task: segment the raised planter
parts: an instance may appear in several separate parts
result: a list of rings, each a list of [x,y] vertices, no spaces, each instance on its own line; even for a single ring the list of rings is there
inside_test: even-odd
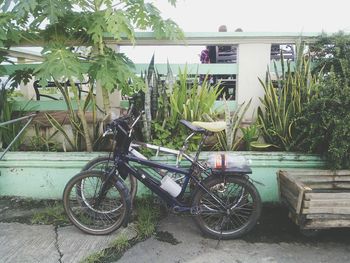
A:
[[[61,198],[64,187],[68,180],[78,172],[90,160],[98,156],[107,154],[99,152],[91,153],[70,152],[66,153],[42,152],[10,152],[6,154],[4,159],[0,161],[0,196],[17,196],[46,199],[57,199]],[[264,185],[256,184],[264,202],[279,202],[277,178],[276,171],[283,169],[319,169],[323,167],[324,163],[318,156],[292,153],[278,152],[234,152],[234,154],[240,154],[251,160],[251,165],[253,172],[251,178],[255,181],[262,183]],[[172,156],[163,156],[154,159],[168,163],[174,163],[176,159]],[[207,152],[202,152],[201,159],[205,160],[209,153]],[[185,166],[189,164],[185,162],[181,164]],[[142,191],[142,187],[139,187]]]
[[[289,207],[289,214],[292,220],[303,229],[319,229],[339,227],[350,227],[350,170],[331,171],[329,170],[305,170],[299,171],[292,170],[288,171],[278,171],[279,188],[282,201]]]

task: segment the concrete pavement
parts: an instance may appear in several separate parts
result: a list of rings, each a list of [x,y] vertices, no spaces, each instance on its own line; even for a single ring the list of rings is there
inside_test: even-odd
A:
[[[337,240],[338,233],[334,233],[328,238],[323,236],[309,240],[299,235],[299,233],[289,233],[293,236],[284,241],[278,242],[274,241],[275,237],[264,236],[264,241],[260,241],[261,236],[254,236],[258,233],[251,233],[246,238],[227,241],[218,241],[202,237],[196,227],[189,218],[170,216],[161,222],[158,230],[171,233],[178,242],[178,244],[174,245],[167,242],[161,241],[154,237],[136,245],[125,253],[118,263],[146,263],[150,262],[173,263],[187,262],[194,263],[272,263],[280,262],[283,263],[316,263],[341,263],[350,262],[350,232],[347,231],[348,238],[347,241],[341,238]],[[287,233],[281,233],[282,239]]]
[[[121,232],[126,233],[131,238],[136,236],[136,232],[130,227],[126,229],[122,228],[110,235],[106,236],[94,236],[85,234],[73,226],[59,227],[44,225],[30,225],[18,223],[0,223],[0,262],[5,263],[72,263],[79,262],[86,257],[105,248],[107,248],[114,239],[116,239]]]
[[[287,210],[279,207],[263,208],[263,213],[259,223],[252,232],[240,239],[220,242],[203,237],[190,217],[173,215],[169,215],[159,223],[156,235],[145,241],[140,242],[125,252],[118,262],[127,263],[158,262],[162,263],[187,262],[203,262],[214,263],[218,262],[253,263],[281,262],[286,263],[303,262],[331,262],[337,263],[350,262],[350,229],[337,229],[324,232],[314,238],[305,238],[299,233],[297,227],[287,218]],[[0,248],[0,263],[40,263],[72,263],[79,262],[84,258],[109,246],[111,241],[118,237],[122,232],[131,238],[136,236],[136,232],[132,224],[127,228],[122,228],[108,236],[93,236],[85,234],[73,226],[67,226],[57,227],[49,225],[30,225],[28,221],[10,222],[9,209],[0,206]],[[16,209],[13,214],[18,218],[19,213]],[[28,216],[29,211],[22,211],[23,215]]]

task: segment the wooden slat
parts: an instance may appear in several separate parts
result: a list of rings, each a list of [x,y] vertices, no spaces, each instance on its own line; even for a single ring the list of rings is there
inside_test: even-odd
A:
[[[287,171],[279,171],[278,175],[280,178],[280,180],[283,180],[287,182],[290,187],[294,188],[295,191],[298,191],[298,195],[296,207],[294,207],[297,214],[301,212],[303,196],[304,194],[304,190],[305,188],[303,184],[294,180],[292,179],[294,178],[289,177],[289,175]]]
[[[292,176],[290,176],[289,172],[281,170],[278,172],[278,176],[282,178],[290,181],[294,183],[296,183],[296,181],[294,177]]]
[[[350,220],[350,215],[334,214],[307,214],[306,217],[306,219],[339,219]]]
[[[350,192],[348,193],[344,193],[340,192],[338,193],[332,192],[328,192],[330,193],[305,193],[305,199],[308,200],[325,199],[325,198],[330,199],[349,199],[350,201]]]
[[[305,190],[313,191],[322,190],[335,190],[339,189],[344,190],[350,190],[350,182],[332,182],[334,183],[328,182],[314,182],[312,183],[306,183],[304,189],[305,187]]]
[[[298,180],[306,184],[310,182],[310,183],[317,182],[350,182],[350,176],[318,176],[314,175],[316,176],[302,177],[294,177]]]
[[[325,228],[344,227],[350,227],[350,220],[336,219],[338,220],[325,220],[319,219],[321,220],[315,219],[311,220],[309,220],[304,227],[306,229],[320,229]]]
[[[302,190],[304,188],[304,184],[301,182],[297,180],[291,176],[285,171],[281,171],[280,170],[279,175],[281,178],[282,179],[287,180],[293,184],[295,184],[298,189],[298,190]]]
[[[289,205],[293,207],[293,209],[297,210],[298,200],[298,194],[296,195],[286,187],[282,189],[284,190],[282,191],[281,192],[281,197],[285,199],[285,201],[289,203]]]
[[[346,206],[348,207],[315,207],[302,209],[302,213],[305,214],[316,214],[314,213],[320,214],[324,213],[333,214],[350,214],[350,207]]]
[[[285,191],[283,190],[287,189],[293,193],[293,194],[297,196],[299,193],[301,189],[295,183],[291,181],[286,178],[280,177],[279,181],[279,185],[280,191]]]
[[[292,212],[290,212],[289,211],[288,216],[295,224],[299,225],[299,216],[296,214]]]
[[[339,200],[333,199],[328,199],[330,200],[324,199],[316,199],[318,200],[304,201],[304,208],[321,207],[346,207],[350,208],[350,199],[337,199]]]

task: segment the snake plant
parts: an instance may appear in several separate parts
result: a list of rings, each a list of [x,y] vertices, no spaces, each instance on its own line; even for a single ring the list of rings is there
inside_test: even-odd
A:
[[[290,61],[286,62],[287,67],[285,71],[284,67],[285,63],[283,59],[281,60],[282,72],[280,76],[275,63],[275,73],[277,77],[277,84],[272,80],[270,71],[268,69],[266,81],[259,80],[265,92],[264,98],[259,98],[262,104],[258,109],[258,123],[260,127],[264,138],[266,142],[272,144],[281,150],[291,150],[295,136],[294,131],[294,126],[295,118],[302,110],[304,104],[309,101],[314,93],[317,92],[318,78],[311,75],[310,59],[303,54],[304,46],[302,43],[298,46],[298,54],[294,68],[293,70]]]

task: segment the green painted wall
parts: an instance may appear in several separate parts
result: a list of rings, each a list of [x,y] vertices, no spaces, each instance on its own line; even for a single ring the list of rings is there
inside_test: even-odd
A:
[[[60,199],[65,185],[72,176],[80,171],[81,167],[93,158],[106,153],[79,153],[71,152],[67,153],[39,152],[10,152],[6,154],[4,159],[0,161],[0,196],[14,196],[29,197],[37,199]],[[280,152],[236,152],[233,154],[240,154],[251,160],[251,165],[253,172],[251,178],[256,181],[261,182],[264,186],[256,184],[264,202],[279,202],[276,172],[280,169],[305,169],[322,168],[324,164],[318,156]],[[164,163],[174,163],[174,158],[166,156],[155,158]],[[209,153],[203,152],[200,159],[206,159]],[[145,191],[140,184],[140,193]],[[182,165],[185,166],[189,163],[183,162]]]

